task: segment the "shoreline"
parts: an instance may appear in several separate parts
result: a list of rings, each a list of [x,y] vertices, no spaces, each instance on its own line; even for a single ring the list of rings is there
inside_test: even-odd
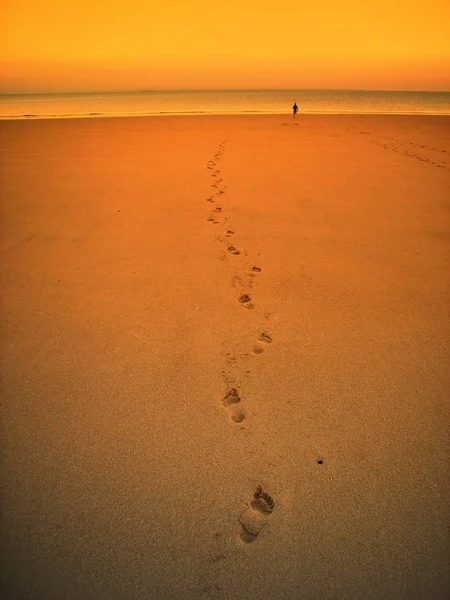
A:
[[[195,116],[218,117],[227,116],[232,117],[241,116],[245,117],[258,116],[292,116],[292,114],[287,112],[258,112],[254,111],[240,112],[215,112],[187,111],[185,112],[163,112],[139,114],[122,114],[98,113],[63,115],[38,115],[38,114],[7,116],[0,116],[0,121],[59,120],[87,119],[102,118],[132,118],[155,117],[186,117]],[[385,116],[398,117],[450,117],[450,112],[354,112],[350,111],[346,112],[337,111],[333,112],[329,111],[313,111],[309,112],[299,112],[296,117],[307,116],[356,116],[381,117]]]

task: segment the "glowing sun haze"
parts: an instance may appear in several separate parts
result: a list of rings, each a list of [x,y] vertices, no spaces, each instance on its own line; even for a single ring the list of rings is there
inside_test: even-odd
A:
[[[149,0],[132,0],[116,3],[110,0],[5,0],[0,28],[1,41],[0,92],[37,92],[154,89],[311,88],[426,90],[450,91],[450,46],[449,41],[450,3],[446,0],[378,0],[371,2],[360,0],[324,0],[320,2],[297,0],[172,0],[168,2]]]

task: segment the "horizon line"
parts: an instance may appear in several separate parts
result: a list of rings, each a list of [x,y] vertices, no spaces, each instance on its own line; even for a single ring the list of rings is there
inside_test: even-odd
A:
[[[260,92],[283,91],[287,92],[291,91],[300,92],[323,91],[346,92],[407,93],[450,94],[450,90],[426,90],[382,89],[360,88],[295,88],[290,87],[286,88],[191,88],[145,89],[123,89],[119,90],[115,89],[89,90],[53,91],[29,92],[16,92],[0,91],[0,96],[55,95],[94,94],[112,94],[147,93],[173,93],[196,92]]]

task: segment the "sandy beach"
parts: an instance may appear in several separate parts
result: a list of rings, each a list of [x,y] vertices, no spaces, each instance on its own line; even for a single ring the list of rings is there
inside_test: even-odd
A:
[[[2,585],[7,600],[191,600],[214,598],[230,600],[446,599],[448,593],[449,449],[448,445],[450,242],[450,117],[309,115],[290,116],[204,116],[1,121],[0,146],[1,475],[3,492],[1,539]]]

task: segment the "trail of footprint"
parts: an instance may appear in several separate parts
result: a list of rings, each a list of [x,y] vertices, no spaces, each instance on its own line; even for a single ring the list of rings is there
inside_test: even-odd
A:
[[[245,419],[245,415],[244,411],[240,408],[241,400],[238,392],[236,388],[230,388],[226,393],[222,401],[223,405],[228,409],[231,420],[235,423],[242,423]]]
[[[239,520],[241,526],[240,537],[243,542],[247,544],[253,543],[259,535],[262,529],[267,523],[267,518],[274,511],[275,504],[271,496],[261,488],[259,484],[255,491],[247,509],[241,516]]]
[[[219,146],[214,156],[214,160],[210,159],[207,163],[207,168],[213,171],[211,175],[213,179],[211,187],[215,188],[213,192],[205,201],[216,204],[216,198],[225,193],[225,190],[218,190],[218,184],[222,182],[222,179],[216,179],[220,173],[217,163],[224,152],[225,144],[223,141]],[[216,225],[220,223],[216,218],[215,213],[222,213],[222,207],[216,205],[216,207],[206,220],[210,223]],[[239,254],[239,251],[236,252]]]
[[[411,152],[402,145],[406,143],[414,147],[427,148],[431,150],[439,151],[439,149],[430,147],[426,145],[417,144],[412,142],[402,142],[392,137],[376,135],[374,139],[366,138],[369,143],[394,152],[404,155],[440,168],[446,168],[446,163],[441,161],[436,162],[427,157],[419,156],[418,154]],[[368,132],[358,132],[362,135],[372,135]],[[389,143],[384,143],[380,140],[388,140]],[[392,144],[399,144],[397,146]],[[444,149],[443,152],[447,152]]]
[[[264,352],[264,346],[271,343],[272,339],[267,333],[263,332],[262,332],[254,346],[253,351],[254,354],[260,354]]]
[[[246,510],[240,517],[240,539],[246,544],[250,544],[256,540],[267,521],[267,517],[271,514],[274,509],[275,504],[270,495],[258,485]],[[236,424],[242,423],[246,417],[244,410],[242,410],[241,399],[237,388],[231,386],[229,379],[226,383],[227,389],[221,403],[227,408],[231,421]],[[252,290],[252,277],[256,277],[262,270],[260,266],[254,265],[246,276],[245,283],[236,273],[235,277],[239,280],[240,295],[237,301],[248,310],[255,308],[250,295],[243,292]],[[207,167],[213,170],[211,187],[215,188],[214,192],[206,201],[215,202],[215,198],[219,197],[225,193],[226,189],[220,189],[218,184],[223,184],[223,179],[218,177],[220,172],[216,166],[217,162],[211,161]],[[273,342],[271,337],[267,332],[262,332],[254,346],[253,351],[257,355],[264,351],[264,346]],[[233,245],[228,242],[223,238],[219,238],[226,246],[228,252],[234,255],[240,255],[240,251]],[[217,224],[213,214],[222,213],[222,207],[216,205],[207,221]],[[234,230],[230,228],[225,217],[224,229],[226,238],[229,238],[235,234]],[[214,158],[219,161],[223,153],[225,143],[221,142]]]

